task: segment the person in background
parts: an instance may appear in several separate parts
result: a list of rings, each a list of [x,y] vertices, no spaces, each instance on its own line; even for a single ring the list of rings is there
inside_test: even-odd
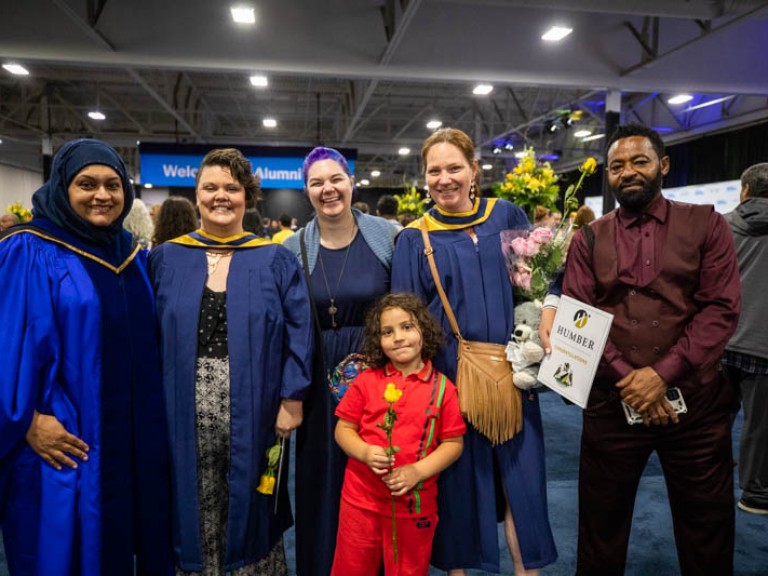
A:
[[[740,309],[739,271],[732,237],[725,219],[710,205],[694,205],[668,201],[662,195],[662,181],[671,166],[660,135],[646,126],[631,124],[619,127],[608,141],[605,164],[608,184],[620,207],[590,224],[592,242],[583,231],[576,231],[569,248],[562,293],[615,315],[584,414],[579,469],[579,529],[577,575],[623,575],[638,483],[651,453],[658,453],[668,490],[680,566],[682,576],[733,575],[735,517],[731,431],[734,389],[723,377],[719,360],[737,325]],[[687,413],[678,415],[667,399],[667,390],[676,387],[687,406]],[[641,415],[643,424],[629,425],[621,401]],[[551,322],[542,314],[542,340],[546,349]]]
[[[4,231],[20,223],[20,219],[16,214],[12,213],[5,213],[0,216],[0,232]]]
[[[382,195],[377,202],[377,215],[389,221],[399,232],[403,227],[397,219],[398,203],[396,198],[391,195]]]
[[[122,159],[112,147],[92,138],[67,142],[53,157],[50,178],[33,195],[34,220],[7,233],[0,242],[0,317],[9,328],[0,332],[3,366],[0,376],[0,518],[9,570],[11,575],[114,576],[166,576],[171,565],[168,444],[153,301],[146,269],[146,251],[140,249],[122,226],[134,200],[132,185]]]
[[[416,215],[408,213],[405,213],[398,216],[398,220],[402,227],[407,227],[413,222],[417,219]]]
[[[261,214],[256,207],[250,207],[246,209],[243,221],[243,225],[244,231],[252,233],[260,237],[267,237],[264,229],[261,224],[262,220]]]
[[[123,222],[123,227],[132,234],[135,240],[144,248],[150,247],[154,229],[153,223],[149,211],[143,201],[139,199],[135,199],[132,207],[128,215]]]
[[[153,225],[154,227],[157,223],[157,220],[161,206],[160,204],[154,204],[149,207],[149,209],[150,215],[152,219]]]
[[[162,204],[158,216],[154,232],[152,244],[156,247],[171,239],[181,236],[198,228],[198,220],[195,207],[189,199],[179,196],[169,196]]]
[[[468,425],[461,458],[442,473],[439,480],[438,509],[440,521],[436,530],[432,564],[454,575],[463,574],[466,568],[499,572],[498,522],[504,522],[506,540],[514,562],[516,574],[538,574],[538,569],[553,562],[557,556],[548,517],[543,436],[538,393],[530,389],[522,397],[523,429],[510,439],[495,445],[472,425]],[[528,229],[530,224],[525,214],[519,207],[505,200],[479,197],[479,171],[472,140],[461,130],[443,128],[434,132],[422,145],[422,156],[428,189],[435,205],[422,216],[427,225],[438,272],[464,339],[506,344],[513,330],[515,298],[501,249],[500,232],[507,229]],[[399,233],[393,260],[392,290],[416,293],[426,301],[432,314],[440,321],[448,342],[434,358],[434,367],[455,381],[457,369],[457,344],[430,271],[420,228],[415,223]]]
[[[338,535],[332,574],[340,576],[364,575],[377,576],[383,560],[386,574],[428,574],[434,531],[438,521],[436,497],[438,475],[461,455],[465,425],[460,413],[456,388],[447,378],[432,367],[430,359],[438,350],[443,340],[442,329],[419,298],[412,294],[398,293],[383,296],[367,314],[363,351],[373,369],[364,371],[355,379],[337,407],[336,441],[349,457],[343,486]],[[397,455],[388,455],[388,434],[381,427],[390,408],[397,415],[391,433],[391,445],[399,447]],[[392,533],[393,513],[396,517],[397,562],[395,566]]]
[[[535,206],[533,221],[532,223],[534,228],[541,227],[552,227],[554,220],[552,210],[540,205]]]
[[[579,207],[574,216],[572,223],[574,230],[578,229],[591,222],[596,218],[594,211],[590,207],[583,205]]]
[[[285,473],[271,496],[255,490],[268,464],[267,451],[276,444],[276,437],[286,438],[302,422],[302,402],[310,382],[312,346],[311,312],[307,290],[300,267],[293,255],[282,247],[243,231],[242,223],[246,205],[252,202],[259,188],[248,160],[237,149],[216,149],[206,154],[196,176],[196,194],[202,228],[156,247],[150,255],[150,274],[156,293],[158,321],[161,333],[164,387],[168,405],[173,479],[174,540],[177,576],[192,574],[227,574],[237,576],[281,576],[287,573],[282,536],[292,523]]]
[[[279,216],[280,231],[273,235],[272,241],[279,244],[283,243],[285,239],[294,234],[294,232],[291,228],[291,217],[284,213]]]
[[[728,343],[723,361],[726,377],[739,388],[744,411],[744,422],[740,438],[739,465],[739,482],[742,492],[737,508],[753,514],[768,514],[768,416],[768,329],[768,301],[764,294],[768,281],[768,163],[760,163],[747,168],[741,176],[741,201],[735,210],[725,216],[733,234],[740,271],[742,310],[736,331]]]
[[[283,245],[302,260],[302,243],[307,263],[305,268],[314,305],[318,341],[313,381],[305,406],[305,422],[297,433],[296,456],[296,547],[297,575],[302,576],[326,576],[330,573],[336,541],[340,497],[346,457],[334,440],[336,402],[328,388],[328,377],[336,365],[349,354],[361,350],[366,310],[377,298],[389,291],[394,229],[383,219],[362,213],[350,205],[355,185],[348,163],[342,154],[333,148],[317,147],[308,154],[303,163],[304,188],[317,215],[301,231],[285,240]]]
[[[353,204],[353,207],[361,212],[365,214],[370,214],[370,208],[367,202],[362,201],[358,201]]]

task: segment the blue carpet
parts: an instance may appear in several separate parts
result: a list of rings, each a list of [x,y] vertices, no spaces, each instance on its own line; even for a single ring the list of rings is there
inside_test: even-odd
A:
[[[550,517],[559,555],[558,561],[542,570],[542,576],[571,576],[575,571],[577,524],[577,479],[579,442],[581,427],[581,410],[574,406],[565,405],[555,393],[546,393],[541,396],[542,411],[546,439]],[[679,572],[666,491],[658,461],[654,455],[647,467],[639,488],[629,549],[626,576],[677,576]],[[735,576],[768,576],[768,516],[756,516],[736,510]],[[290,574],[294,574],[294,535],[291,529],[285,538]],[[734,424],[734,454],[738,454],[737,448],[743,420],[740,413]],[[514,572],[508,554],[502,552],[502,574],[511,576]],[[4,555],[0,546],[0,576],[8,576]],[[506,550],[503,533],[500,525],[499,536],[502,550]],[[486,572],[469,572],[473,576],[485,576]],[[442,574],[433,568],[429,575]]]

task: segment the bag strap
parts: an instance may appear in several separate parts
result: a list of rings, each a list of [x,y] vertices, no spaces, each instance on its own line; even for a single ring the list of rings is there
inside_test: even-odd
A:
[[[315,303],[314,295],[311,286],[311,278],[309,273],[309,269],[307,253],[304,236],[305,236],[305,228],[302,228],[299,233],[299,241],[304,275],[307,286],[311,306],[313,313],[313,322],[315,330],[317,346],[320,353],[320,358],[323,364],[323,370],[327,373],[325,353],[324,349],[322,332],[319,317]]]
[[[452,329],[458,341],[462,339],[455,316],[451,307],[440,280],[436,264],[434,258],[434,251],[430,242],[425,219],[422,218],[420,227],[424,245],[424,253],[427,258],[435,285],[441,300],[445,312],[447,316]]]

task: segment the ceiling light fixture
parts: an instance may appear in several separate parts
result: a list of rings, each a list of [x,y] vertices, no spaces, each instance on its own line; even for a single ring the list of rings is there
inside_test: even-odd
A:
[[[378,170],[373,170],[370,172],[370,176],[373,178],[378,178],[381,174],[382,173]]]
[[[277,120],[273,118],[264,118],[262,122],[264,127],[269,128],[275,128],[277,125]]]
[[[103,113],[99,111],[90,111],[87,116],[93,120],[101,121],[106,119],[106,115]]]
[[[477,84],[473,90],[473,94],[478,95],[487,95],[493,90],[493,86],[489,84]]]
[[[574,133],[574,137],[579,138],[584,138],[590,136],[592,133],[592,131],[584,129],[583,130],[579,130],[575,132]]]
[[[269,83],[267,77],[263,75],[251,75],[250,78],[250,82],[252,86],[257,87],[267,87]]]
[[[672,97],[667,100],[668,103],[673,105],[682,104],[691,101],[693,98],[693,96],[689,94],[679,94]]]
[[[146,183],[142,186],[146,189],[152,189],[153,187],[154,186],[150,183]]]
[[[21,65],[12,63],[3,64],[3,68],[10,73],[14,75],[24,76],[29,75],[29,71]]]
[[[568,27],[560,26],[553,26],[541,36],[542,40],[554,42],[560,41],[572,33],[573,29]]]
[[[492,170],[493,169],[493,165],[491,164],[484,164],[483,163],[482,168],[484,171]]]
[[[508,151],[510,151],[514,149],[514,145],[510,142],[506,142],[504,145],[504,149]]]
[[[582,138],[582,142],[587,142],[596,140],[601,139],[605,137],[605,134],[594,134],[596,135],[592,135]]]
[[[502,151],[503,150],[499,147],[498,146],[494,147],[493,151],[492,151],[494,155],[497,155],[501,153]]]
[[[252,7],[244,6],[232,6],[231,9],[231,14],[234,22],[240,24],[255,24],[255,12]]]
[[[435,119],[429,121],[426,125],[427,128],[431,130],[435,130],[441,127],[442,125],[442,121]]]
[[[708,101],[686,108],[681,112],[686,112],[718,104],[729,100],[735,97],[734,95],[718,98]]]
[[[402,156],[407,156],[411,152],[410,148],[406,147],[402,147],[398,149],[398,154]]]
[[[361,186],[366,186],[370,185],[370,181],[367,179],[363,179],[359,182]]]

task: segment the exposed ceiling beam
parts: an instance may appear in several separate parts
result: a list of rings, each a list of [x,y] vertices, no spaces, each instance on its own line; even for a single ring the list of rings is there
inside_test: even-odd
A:
[[[134,70],[128,67],[126,71],[144,90],[162,106],[165,111],[172,115],[177,122],[188,132],[199,141],[202,141],[202,137],[165,99],[162,95],[161,95],[153,88]]]
[[[380,68],[387,66],[391,60],[405,35],[414,16],[421,5],[423,0],[410,0],[407,7],[398,23],[393,36],[380,59],[379,64]],[[365,93],[356,109],[353,117],[342,140],[342,144],[346,143],[356,130],[358,121],[363,114],[371,98],[377,89],[379,81],[378,79],[371,79],[368,84]]]
[[[54,5],[55,5],[63,12],[90,38],[103,47],[115,53],[116,49],[109,40],[94,28],[86,21],[81,18],[70,6],[65,0],[51,0]]]

